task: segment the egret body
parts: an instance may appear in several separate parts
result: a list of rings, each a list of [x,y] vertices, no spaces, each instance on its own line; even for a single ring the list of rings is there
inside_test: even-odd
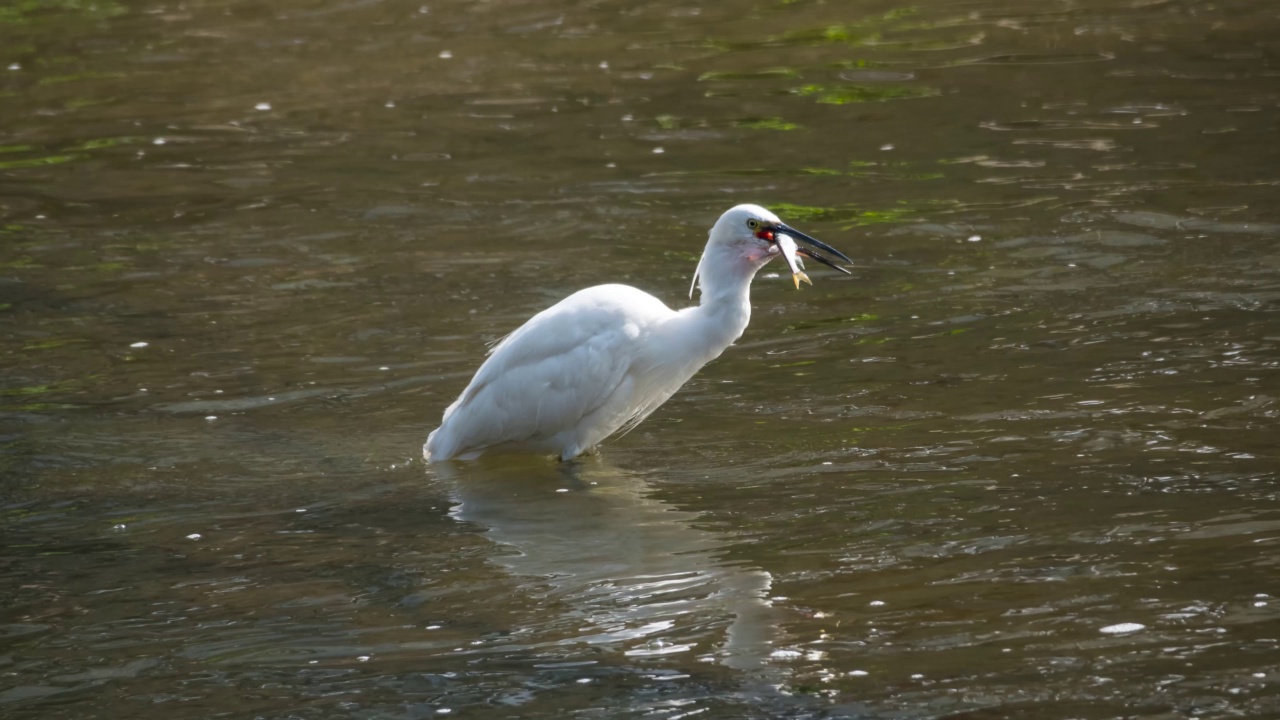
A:
[[[711,230],[690,291],[701,287],[700,304],[675,311],[650,294],[626,285],[610,284],[583,289],[536,315],[496,345],[461,395],[445,410],[441,426],[430,434],[423,448],[426,460],[471,459],[487,453],[521,452],[556,455],[566,460],[588,451],[620,429],[634,427],[660,406],[702,367],[740,337],[750,320],[749,284],[758,270],[775,257],[784,256],[798,284],[803,272],[797,253],[847,273],[815,250],[795,244],[793,237],[848,261],[841,252],[782,223],[772,212],[755,205],[739,205],[722,214]]]

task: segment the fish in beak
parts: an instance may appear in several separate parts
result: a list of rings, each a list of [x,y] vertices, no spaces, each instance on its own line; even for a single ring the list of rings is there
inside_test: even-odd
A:
[[[806,283],[813,284],[803,269],[803,262],[797,255],[797,246],[794,240],[788,235],[784,234],[776,237],[776,243],[792,273],[792,277],[797,290],[802,280]]]
[[[812,282],[804,271],[804,265],[801,256],[810,258],[845,274],[852,274],[816,250],[823,250],[851,264],[851,259],[831,246],[784,224],[780,223],[771,228],[771,234],[792,273],[793,282],[798,290],[801,280],[811,285]],[[813,248],[797,245],[796,239],[813,246]]]

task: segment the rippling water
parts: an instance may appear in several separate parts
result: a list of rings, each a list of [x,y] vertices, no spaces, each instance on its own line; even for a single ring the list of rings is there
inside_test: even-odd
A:
[[[1265,1],[761,3],[341,2],[65,2],[0,7],[0,670],[0,713],[8,717],[612,717],[1157,718],[1279,715],[1277,443],[1280,389],[1280,171],[1280,13]],[[770,272],[757,279],[748,334],[637,430],[576,465],[516,458],[424,469],[418,448],[492,341],[562,296],[593,283],[625,281],[681,304],[708,226],[736,202],[757,202],[856,257],[853,278],[818,270],[802,293]]]

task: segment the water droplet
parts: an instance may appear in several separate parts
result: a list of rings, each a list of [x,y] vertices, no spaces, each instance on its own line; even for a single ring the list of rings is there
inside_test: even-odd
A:
[[[392,108],[396,107],[396,103],[393,101],[388,100],[384,105],[384,107],[388,108]]]
[[[357,656],[357,660],[360,662],[366,662],[370,660],[370,656],[366,655],[361,655],[363,656]]]
[[[442,59],[450,59],[453,57],[453,53],[449,50],[444,50],[439,53],[438,57]]]
[[[116,524],[111,528],[115,531],[120,532],[126,530],[127,526],[124,524]]]
[[[218,419],[219,418],[215,415],[210,415],[203,418],[207,421],[214,421]]]
[[[969,242],[980,242],[982,239],[980,235],[972,235],[974,236],[970,236],[967,240]]]
[[[924,679],[924,675],[920,673],[916,673],[909,676],[914,680],[920,680]]]
[[[847,676],[854,677],[865,677],[869,675],[868,671],[860,670],[853,670],[846,673]]]
[[[266,102],[260,102],[254,105],[254,109],[260,111],[268,111],[272,109],[271,104]]]
[[[7,69],[11,71],[16,71],[21,69],[21,65],[15,62],[8,65]]]
[[[880,147],[880,151],[890,151],[896,148],[893,144],[885,144]]]
[[[163,145],[167,143],[166,139],[162,137],[158,137],[152,141],[154,145]]]
[[[665,152],[664,148],[660,147],[655,147],[652,151],[653,154],[661,154],[665,153]]]
[[[187,534],[186,539],[195,541],[202,539],[202,535],[199,533],[192,533],[188,535]]]
[[[874,600],[869,602],[870,607],[871,606],[881,606],[885,605],[885,602],[880,600]]]
[[[607,70],[609,69],[609,65],[607,61],[601,61],[599,64],[599,68],[603,70]]]

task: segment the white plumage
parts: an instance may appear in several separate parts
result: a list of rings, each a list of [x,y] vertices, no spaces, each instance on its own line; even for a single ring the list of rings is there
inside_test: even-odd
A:
[[[445,410],[441,426],[430,434],[423,450],[427,460],[470,459],[486,453],[513,452],[556,454],[566,460],[587,451],[618,430],[635,426],[662,404],[706,363],[718,356],[742,334],[750,319],[749,285],[757,270],[782,251],[778,243],[790,235],[847,259],[832,248],[785,225],[770,212],[756,205],[741,205],[725,212],[713,227],[693,281],[702,288],[701,304],[675,312],[650,294],[625,285],[611,284],[584,289],[539,313],[496,345],[459,398]],[[795,277],[804,275],[788,244],[785,256]],[[836,268],[830,261],[805,247],[797,252]]]

